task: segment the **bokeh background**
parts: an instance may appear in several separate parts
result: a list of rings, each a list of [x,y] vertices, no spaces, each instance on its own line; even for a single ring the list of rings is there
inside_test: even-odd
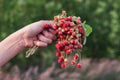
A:
[[[82,54],[82,60],[83,68],[80,70],[75,70],[74,72],[70,72],[70,70],[61,70],[60,67],[57,63],[57,57],[56,59],[55,54],[56,48],[55,50],[54,41],[52,44],[45,48],[40,48],[36,53],[36,54],[26,59],[25,57],[25,53],[27,49],[22,52],[11,60],[11,61],[6,64],[0,73],[0,80],[62,80],[60,79],[67,80],[120,80],[120,27],[120,0],[0,0],[0,41],[1,41],[14,32],[28,24],[41,20],[53,20],[53,17],[59,13],[63,10],[67,11],[68,15],[73,15],[80,16],[82,20],[82,21],[86,20],[87,24],[91,25],[93,29],[93,30],[92,34],[88,37],[87,42],[81,54]]]

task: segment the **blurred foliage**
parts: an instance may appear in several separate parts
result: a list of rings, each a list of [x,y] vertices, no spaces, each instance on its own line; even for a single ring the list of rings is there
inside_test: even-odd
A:
[[[80,16],[83,22],[85,19],[89,25],[90,24],[92,26],[93,30],[92,34],[90,36],[87,40],[87,42],[85,46],[84,47],[84,51],[83,49],[82,53],[84,57],[89,57],[96,58],[98,59],[103,57],[114,58],[120,59],[120,34],[120,0],[0,0],[0,39],[1,41],[5,38],[12,33],[28,24],[29,24],[36,21],[46,19],[46,20],[53,19],[53,15],[54,16],[61,12],[61,10],[66,10],[68,13],[68,15],[73,15]],[[55,54],[55,48],[53,43],[52,45],[48,46],[48,47],[41,50],[37,51],[37,54],[27,59],[24,57],[25,53],[25,51],[24,51],[11,61],[12,64],[16,64],[16,63],[22,67],[23,66],[34,65],[36,64],[41,66],[44,67],[51,65],[53,57],[55,57],[54,52]]]

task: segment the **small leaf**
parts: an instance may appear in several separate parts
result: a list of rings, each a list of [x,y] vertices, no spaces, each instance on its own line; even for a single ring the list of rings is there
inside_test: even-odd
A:
[[[84,21],[82,25],[86,33],[87,38],[88,37],[92,31],[92,29],[90,25],[85,24],[85,23]]]

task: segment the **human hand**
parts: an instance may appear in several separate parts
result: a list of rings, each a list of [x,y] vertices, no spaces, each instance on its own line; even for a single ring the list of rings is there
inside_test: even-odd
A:
[[[25,43],[25,46],[28,47],[38,46],[39,47],[44,47],[51,43],[54,38],[55,40],[55,34],[56,34],[54,30],[52,29],[46,30],[44,29],[44,25],[47,24],[53,25],[53,22],[51,21],[41,20],[43,21],[39,21],[26,26],[26,27],[23,28],[24,32],[23,38]]]

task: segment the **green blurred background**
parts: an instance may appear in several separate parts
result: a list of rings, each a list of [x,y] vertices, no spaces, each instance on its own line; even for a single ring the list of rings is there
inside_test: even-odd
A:
[[[82,20],[82,21],[86,20],[87,24],[91,25],[93,29],[93,30],[92,34],[88,37],[87,42],[82,52],[82,56],[94,59],[109,58],[114,59],[120,59],[120,0],[0,0],[0,41],[1,41],[7,37],[7,36],[21,28],[30,23],[41,20],[52,20],[54,16],[61,12],[62,10],[66,10],[68,14],[69,15],[73,15],[80,16]],[[13,59],[10,62],[11,65],[17,64],[18,66],[22,68],[26,68],[30,66],[31,65],[36,66],[34,65],[39,65],[41,68],[45,68],[51,65],[53,61],[56,61],[55,52],[56,50],[53,43],[46,48],[42,48],[37,51],[36,54],[27,59],[25,57],[25,53],[27,49],[22,52]]]

